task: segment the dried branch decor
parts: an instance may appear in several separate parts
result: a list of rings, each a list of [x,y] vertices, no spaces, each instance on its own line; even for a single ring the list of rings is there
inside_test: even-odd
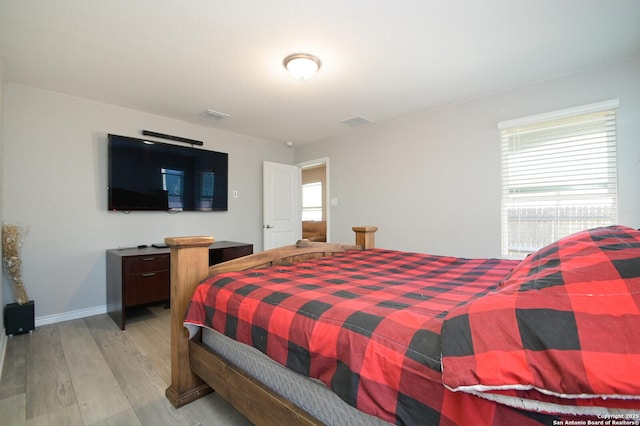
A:
[[[20,256],[20,248],[23,244],[26,228],[22,226],[11,224],[4,224],[2,230],[3,264],[13,282],[15,300],[19,305],[23,305],[29,301],[22,278],[22,264]]]

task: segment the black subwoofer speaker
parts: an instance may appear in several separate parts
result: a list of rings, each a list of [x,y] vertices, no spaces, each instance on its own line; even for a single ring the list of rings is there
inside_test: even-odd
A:
[[[7,304],[5,308],[4,317],[4,322],[7,335],[12,335],[26,333],[35,329],[34,312],[34,301],[29,301],[22,305],[15,303]]]

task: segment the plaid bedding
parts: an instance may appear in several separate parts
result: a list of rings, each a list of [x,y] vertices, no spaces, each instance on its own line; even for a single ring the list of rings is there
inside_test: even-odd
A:
[[[527,258],[507,275],[496,292],[471,302],[451,312],[444,323],[442,332],[443,352],[443,382],[450,389],[474,394],[512,406],[553,413],[585,414],[607,419],[607,408],[623,409],[612,419],[630,419],[636,425],[640,419],[640,246],[640,232],[627,227],[611,226],[577,233],[548,246]]]
[[[495,425],[574,424],[605,419],[636,422],[640,407],[640,339],[635,338],[640,327],[640,232],[624,227],[609,227],[578,233],[545,248],[521,262],[491,259],[465,259],[374,249],[261,270],[225,273],[212,278],[197,287],[184,324],[208,327],[258,349],[288,368],[324,382],[348,403],[365,412],[400,425]],[[617,408],[613,415],[603,411],[607,407]]]
[[[301,374],[320,379],[348,403],[367,413],[400,425],[440,425],[463,424],[474,418],[474,424],[536,424],[542,419],[466,394],[450,392],[443,387],[441,379],[441,349],[440,332],[444,318],[454,309],[495,290],[499,281],[519,262],[493,259],[465,259],[374,249],[261,270],[225,273],[210,279],[197,288],[184,323],[212,328],[234,339],[255,347],[283,365]]]

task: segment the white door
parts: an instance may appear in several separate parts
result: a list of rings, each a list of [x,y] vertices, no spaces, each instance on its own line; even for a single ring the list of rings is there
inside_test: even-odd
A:
[[[301,238],[301,221],[300,217],[301,211],[300,197],[301,187],[301,173],[299,167],[283,164],[268,162],[263,162],[263,244],[265,250],[286,245],[293,244]]]

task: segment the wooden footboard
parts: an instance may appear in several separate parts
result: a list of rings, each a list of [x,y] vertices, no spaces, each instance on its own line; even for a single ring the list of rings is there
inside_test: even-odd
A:
[[[293,263],[352,250],[373,248],[375,244],[375,233],[378,227],[365,226],[352,228],[356,234],[356,245],[325,243],[311,243],[287,246],[265,251],[208,267],[208,248],[215,240],[211,237],[178,237],[166,238],[165,243],[171,247],[171,385],[166,391],[166,396],[175,407],[179,407],[210,393],[213,387],[218,389],[219,393],[255,424],[280,424],[284,418],[296,424],[320,424],[315,419],[282,397],[270,393],[266,388],[237,368],[228,365],[219,357],[213,355],[198,343],[198,339],[189,343],[187,330],[183,326],[183,320],[191,298],[198,284],[209,276],[224,272],[260,268],[278,264]]]

